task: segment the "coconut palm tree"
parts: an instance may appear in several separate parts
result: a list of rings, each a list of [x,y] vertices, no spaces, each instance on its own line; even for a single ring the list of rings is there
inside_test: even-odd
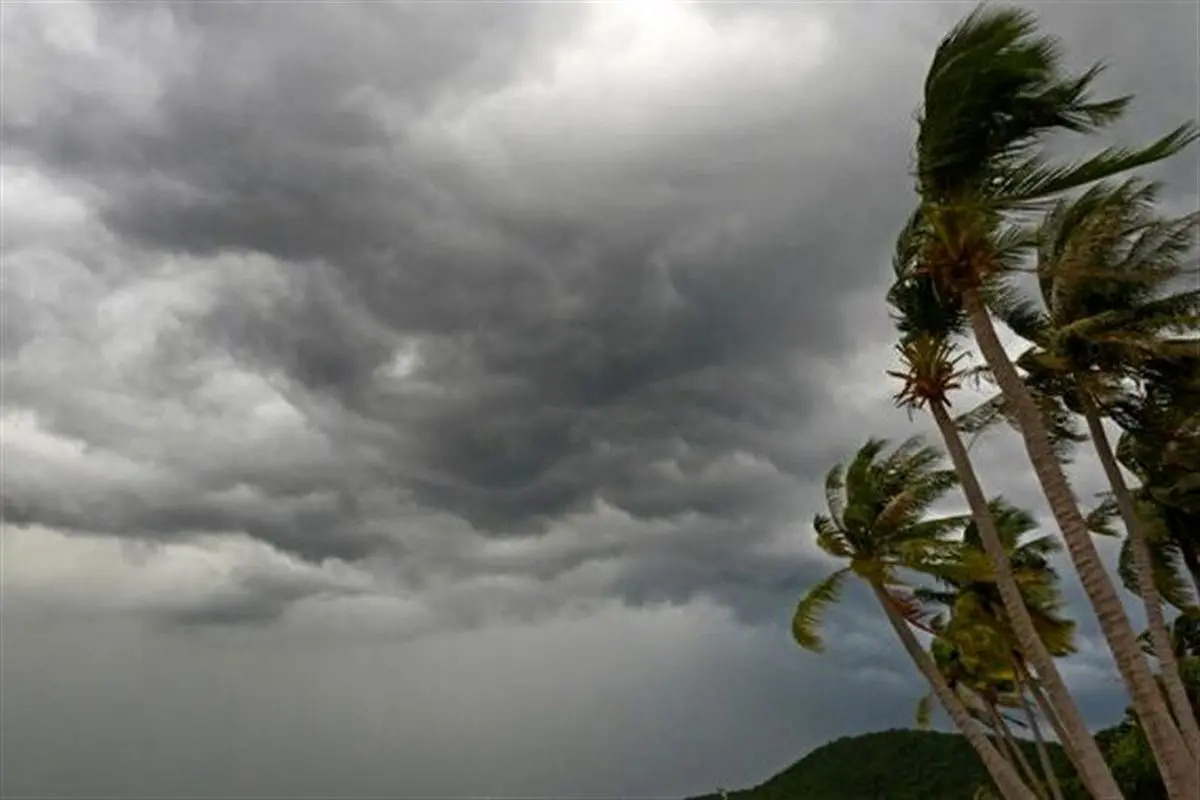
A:
[[[1059,200],[1045,216],[1038,232],[1036,271],[1041,302],[1040,307],[1015,291],[1004,292],[997,312],[1010,328],[1035,345],[1017,361],[1026,365],[1027,382],[1035,393],[1056,398],[1068,409],[1083,416],[1127,531],[1126,568],[1135,578],[1132,584],[1141,596],[1152,636],[1165,646],[1168,634],[1153,551],[1103,424],[1107,406],[1124,393],[1127,382],[1137,377],[1137,364],[1168,355],[1178,344],[1168,336],[1193,329],[1200,309],[1200,290],[1171,291],[1185,271],[1183,260],[1192,249],[1197,214],[1166,220],[1153,213],[1159,187],[1133,177],[1120,184],[1097,183],[1074,200]],[[1200,758],[1200,727],[1192,714],[1178,668],[1169,653],[1160,665],[1167,699],[1193,758]]]
[[[895,400],[911,410],[928,408],[946,445],[974,520],[973,527],[989,560],[1006,626],[1010,626],[1022,657],[1035,668],[1067,733],[1063,744],[1082,778],[1098,798],[1120,798],[1120,790],[1037,628],[1037,622],[1025,602],[1005,545],[967,450],[949,410],[951,393],[962,385],[964,353],[958,351],[951,338],[965,331],[965,313],[951,298],[938,292],[932,278],[920,268],[924,240],[931,234],[919,212],[913,215],[898,239],[893,264],[897,279],[887,297],[902,338],[898,346],[903,370],[888,373],[904,382]]]
[[[1091,133],[1118,119],[1130,98],[1094,100],[1089,93],[1100,66],[1072,76],[1063,70],[1059,40],[1040,34],[1033,16],[1019,10],[983,6],[954,27],[937,48],[926,78],[916,151],[917,187],[925,217],[934,233],[921,262],[941,292],[961,303],[983,358],[1011,408],[1033,468],[1137,710],[1172,800],[1193,800],[1200,792],[1200,773],[1137,644],[1136,635],[1091,537],[1038,408],[999,338],[986,304],[987,288],[999,275],[1015,267],[1030,241],[1027,233],[1009,225],[1013,214],[1036,209],[1062,193],[1171,156],[1196,139],[1195,127],[1186,124],[1143,149],[1109,148],[1080,162],[1065,165],[1048,163],[1040,147],[1048,135],[1062,131]]]
[[[1183,615],[1175,619],[1170,627],[1170,646],[1179,660],[1200,659],[1200,615]],[[1143,648],[1148,654],[1157,658],[1156,647],[1146,631],[1140,638]]]
[[[1155,584],[1162,601],[1182,611],[1193,611],[1200,600],[1200,482],[1195,477],[1200,474],[1200,380],[1190,401],[1180,391],[1171,391],[1168,401],[1134,398],[1131,391],[1105,409],[1125,430],[1117,443],[1116,458],[1141,484],[1130,491],[1144,538],[1149,546]],[[1072,413],[1059,398],[1042,392],[1046,378],[1034,378],[1031,387],[1040,406],[1051,416],[1051,435],[1065,460],[1073,444],[1086,438],[1076,436]],[[998,422],[1014,423],[1001,395],[996,395],[954,419],[958,428],[973,441]],[[1119,514],[1115,498],[1110,492],[1088,517],[1094,533],[1117,536],[1109,526],[1109,519]],[[1120,579],[1131,592],[1139,593],[1130,538],[1121,544],[1119,568]],[[1030,349],[1016,362],[1031,374],[1039,369]],[[1151,387],[1143,365],[1138,380]],[[1200,379],[1200,358],[1195,358],[1196,372]],[[1142,394],[1159,394],[1159,389],[1152,388]],[[1177,367],[1179,359],[1171,358],[1171,363]]]
[[[1006,758],[1019,769],[1023,777],[1039,796],[1044,798],[1047,786],[1054,800],[1062,800],[1062,793],[1040,733],[1037,746],[1043,773],[1040,777],[1027,758],[1021,742],[1014,736],[1006,710],[1019,707],[1026,701],[1003,652],[976,650],[971,643],[951,637],[943,632],[930,646],[930,655],[952,690],[956,691],[976,719],[991,731],[994,739],[1001,744]],[[916,716],[917,728],[926,729],[930,726],[933,698],[929,693],[918,702]]]
[[[1200,602],[1200,477],[1200,394],[1200,344],[1194,343],[1181,354],[1148,360],[1139,370],[1140,390],[1112,405],[1112,417],[1124,430],[1117,447],[1117,459],[1142,483],[1134,498],[1149,533],[1150,543],[1159,545],[1162,562],[1173,565],[1176,555],[1190,576]],[[1177,606],[1182,604],[1164,593],[1165,598]]]
[[[1025,717],[1026,723],[1034,738],[1040,765],[1054,800],[1063,800],[1063,791],[1047,748],[1045,739],[1035,712],[1027,695],[1032,689],[1021,678],[1018,671],[1016,682],[1017,689],[1016,693],[1017,699]]]
[[[1026,697],[1028,669],[1025,665],[995,580],[991,562],[983,547],[979,520],[974,518],[965,530],[956,556],[930,564],[929,572],[942,585],[940,589],[918,588],[913,594],[925,604],[935,603],[946,611],[931,623],[941,639],[952,645],[958,670],[976,679],[967,685],[982,698],[990,720],[1004,727],[1000,707],[1022,708],[1038,743],[1040,760],[1055,798],[1061,794],[1034,715]],[[1025,605],[1030,611],[1038,637],[1056,658],[1074,653],[1073,635],[1074,623],[1060,615],[1062,604],[1057,589],[1057,576],[1047,560],[1060,546],[1050,537],[1024,538],[1037,527],[1032,516],[998,498],[989,505],[990,517],[999,534]],[[1005,730],[999,730],[1002,737],[1011,735]]]
[[[1162,599],[1180,611],[1195,614],[1200,608],[1200,513],[1167,504],[1156,498],[1154,484],[1144,484],[1133,492],[1133,501],[1150,550],[1153,569],[1153,580]],[[1131,591],[1137,591],[1140,580],[1134,569],[1130,544],[1127,539],[1122,545],[1119,562],[1119,570],[1122,580]],[[1143,478],[1137,471],[1130,470],[1138,479]]]
[[[1163,601],[1184,612],[1195,609],[1200,598],[1200,483],[1195,476],[1200,475],[1200,344],[1188,346],[1197,354],[1192,358],[1151,359],[1137,369],[1137,381],[1145,387],[1141,392],[1124,391],[1104,409],[1125,430],[1117,443],[1116,458],[1141,484],[1130,493],[1150,551],[1155,585]],[[1053,416],[1051,431],[1064,458],[1073,444],[1087,437],[1076,437],[1072,411],[1058,398],[1043,391],[1050,381],[1042,374],[1030,382],[1039,405]],[[954,419],[960,430],[974,439],[1000,421],[1014,422],[1000,394]],[[1138,581],[1129,537],[1122,542],[1119,566],[1120,579],[1131,592],[1138,593]],[[1106,528],[1107,517],[1119,515],[1115,498],[1110,494],[1093,514],[1106,520],[1092,531],[1116,536],[1116,532]],[[1034,350],[1029,350],[1017,361],[1030,375],[1045,367],[1033,361]],[[1190,576],[1192,591],[1185,585]]]
[[[867,584],[904,647],[952,719],[977,753],[1006,800],[1028,800],[1034,796],[1012,766],[1002,757],[946,681],[918,639],[909,622],[916,604],[902,579],[903,571],[924,568],[947,554],[953,546],[950,538],[966,524],[963,516],[927,518],[930,507],[952,489],[957,481],[953,471],[939,468],[940,454],[914,437],[885,454],[887,443],[877,438],[866,442],[847,465],[837,465],[826,475],[825,490],[829,514],[816,514],[813,523],[817,544],[826,554],[847,563],[811,588],[797,605],[791,629],[800,647],[819,652],[825,647],[818,633],[822,612],[837,600],[846,579],[854,575]]]
[[[1200,518],[1165,506],[1154,500],[1145,487],[1131,490],[1132,500],[1151,563],[1151,577],[1157,594],[1165,604],[1185,613],[1200,613],[1196,596],[1189,585],[1187,576],[1188,566],[1185,555],[1194,550],[1194,541],[1200,528]],[[1136,566],[1132,540],[1128,537],[1122,541],[1118,561],[1118,574],[1124,586],[1132,593],[1140,594],[1144,579]],[[1115,511],[1117,502],[1109,495],[1105,501]]]
[[[924,571],[938,582],[941,588],[919,587],[913,594],[920,602],[940,604],[945,610],[946,630],[953,632],[956,626],[970,633],[972,640],[988,639],[989,648],[1017,652],[1015,636],[996,582],[990,558],[986,556],[979,521],[973,517],[950,556],[926,564]],[[1035,632],[1055,658],[1074,653],[1073,639],[1074,623],[1061,615],[1062,603],[1057,587],[1057,576],[1048,559],[1061,548],[1051,536],[1026,538],[1037,527],[1035,519],[1027,512],[1012,506],[1001,497],[989,502],[989,513],[1011,565],[1010,570],[1033,621]]]

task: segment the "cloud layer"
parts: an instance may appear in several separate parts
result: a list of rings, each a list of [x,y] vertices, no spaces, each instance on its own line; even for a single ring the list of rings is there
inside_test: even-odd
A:
[[[798,665],[781,628],[796,594],[826,567],[805,542],[819,475],[871,433],[905,435],[921,428],[888,407],[888,322],[880,298],[893,238],[912,203],[909,155],[921,80],[932,45],[965,6],[688,4],[651,0],[600,4],[7,4],[3,9],[3,344],[6,694],[24,697],[6,715],[5,776],[15,791],[197,794],[390,793],[439,794],[484,793],[483,775],[505,775],[496,793],[684,792],[753,778],[836,731],[905,723],[915,683],[860,602],[849,601],[841,661]],[[1112,61],[1105,88],[1140,98],[1117,138],[1147,138],[1175,124],[1197,97],[1195,15],[1182,5],[1049,5],[1043,17],[1075,53]],[[55,778],[46,748],[71,720],[119,717],[118,698],[138,709],[126,730],[165,736],[158,774],[79,738],[76,769]],[[390,685],[421,697],[412,725],[375,718],[374,735],[412,742],[411,758],[386,767],[395,749],[375,744],[334,770],[339,739]],[[534,688],[479,689],[493,667],[504,680],[547,680],[546,719],[528,741],[562,743],[561,775],[514,744],[488,746],[539,700]],[[190,771],[226,731],[285,730],[303,716],[316,738],[278,741],[257,768],[243,746],[229,751],[226,784]],[[1040,498],[1018,470],[1020,446],[1001,437],[989,445],[989,487],[1038,506]],[[1170,203],[1194,208],[1200,171],[1193,153],[1167,167]],[[459,773],[430,755],[461,735],[474,766]],[[434,703],[469,684],[457,700],[491,720],[469,735],[468,713]],[[284,765],[325,752],[326,782]],[[614,714],[574,739],[562,728],[581,715]],[[284,713],[279,708],[312,683],[316,706]],[[733,744],[775,714],[778,695],[798,698],[745,745]],[[113,692],[100,700],[84,698],[84,671]],[[835,663],[862,672],[860,689],[838,682]],[[320,655],[332,630],[351,641],[339,655]],[[645,729],[645,739],[609,748],[625,728]],[[1099,486],[1092,466],[1080,465],[1081,494]],[[368,694],[322,684],[325,669]],[[216,693],[229,704],[221,717],[202,700]],[[1079,660],[1081,682],[1103,654]],[[110,653],[82,672],[85,651]],[[1098,687],[1096,714],[1114,706]],[[180,714],[196,721],[164,734]]]

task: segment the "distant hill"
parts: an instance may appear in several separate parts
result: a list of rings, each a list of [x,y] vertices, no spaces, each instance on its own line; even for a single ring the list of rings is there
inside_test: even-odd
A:
[[[986,772],[966,740],[955,734],[910,730],[889,730],[835,740],[814,750],[790,767],[754,788],[728,792],[730,800],[970,800],[977,789],[989,782]],[[1052,754],[1061,777],[1071,775],[1072,781],[1063,780],[1065,786],[1073,782],[1073,774],[1060,748],[1054,745]],[[710,794],[692,800],[719,800],[719,794]],[[1028,752],[1031,763],[1037,764],[1035,751],[1030,745]]]

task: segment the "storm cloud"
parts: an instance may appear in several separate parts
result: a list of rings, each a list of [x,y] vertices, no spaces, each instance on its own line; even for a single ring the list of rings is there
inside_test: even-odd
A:
[[[920,86],[932,45],[968,5],[696,4],[651,0],[592,4],[173,3],[7,4],[3,7],[3,310],[5,699],[5,787],[19,794],[418,794],[678,793],[755,779],[833,734],[905,722],[918,686],[859,596],[843,612],[846,640],[828,663],[794,654],[783,629],[796,595],[828,566],[806,542],[820,475],[872,433],[903,436],[924,428],[890,407],[888,321],[881,299],[893,239],[913,203],[910,153]],[[1181,4],[1057,4],[1040,10],[1076,57],[1111,61],[1103,90],[1139,97],[1114,139],[1136,141],[1173,127],[1198,106],[1196,11]],[[164,740],[159,767],[90,749],[91,733],[64,757],[76,765],[56,776],[48,755],[60,726],[118,715],[116,699],[84,697],[84,671],[139,711],[124,725]],[[310,738],[226,751],[224,779],[196,771],[243,713],[265,740],[291,725],[279,705],[315,681]],[[505,698],[478,687],[493,669],[502,683],[530,671],[546,684],[547,721],[527,736],[565,748],[554,769],[500,734],[538,694],[528,686]],[[449,698],[445,664],[462,664],[463,695],[419,710],[412,725],[377,719],[339,744],[368,699],[424,686]],[[1040,508],[1011,435],[988,439],[987,487]],[[1195,208],[1200,174],[1194,150],[1158,169],[1172,206]],[[1118,710],[1099,651],[1073,662],[1097,719]],[[644,726],[643,766],[610,734]],[[612,717],[570,739],[568,720],[607,707]],[[1094,465],[1082,457],[1076,469],[1081,497],[1101,487]],[[109,636],[125,644],[89,667],[79,654]],[[494,715],[478,732],[460,711],[475,701]],[[471,767],[433,757],[459,737]],[[408,760],[363,736],[409,742]],[[228,698],[220,714],[203,703],[213,692]],[[168,693],[179,698],[174,713],[154,708]],[[365,693],[321,682],[336,674]]]

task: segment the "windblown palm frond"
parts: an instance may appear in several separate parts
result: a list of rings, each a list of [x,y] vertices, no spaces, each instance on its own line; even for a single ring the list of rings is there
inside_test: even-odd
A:
[[[848,567],[835,572],[811,588],[799,602],[793,616],[792,625],[792,636],[800,647],[817,652],[822,652],[825,644],[818,633],[823,612],[838,601],[844,580],[850,573]]]
[[[904,585],[899,574],[905,570],[920,570],[945,558],[968,520],[962,516],[934,517],[928,511],[957,484],[954,472],[939,468],[940,454],[917,438],[909,439],[890,449],[886,439],[869,439],[845,465],[837,465],[826,474],[825,490],[828,513],[815,515],[813,525],[817,543],[822,550],[846,565],[812,587],[797,604],[792,623],[792,635],[801,647],[820,652],[825,646],[818,632],[823,612],[838,600],[845,579],[852,574],[888,589],[894,607],[907,619],[910,612],[918,615],[908,620],[919,626],[922,608],[894,590]]]
[[[920,192],[927,202],[1003,210],[1020,209],[1060,193],[1166,158],[1194,141],[1198,132],[1193,125],[1185,125],[1143,148],[1110,148],[1079,162],[1060,165],[1048,163],[1037,148],[1048,135],[1060,131],[1091,133],[1120,119],[1132,98],[1092,99],[1090,90],[1104,68],[1098,64],[1074,76],[1064,72],[1062,47],[1058,38],[1040,33],[1034,15],[1022,10],[982,6],[965,18],[943,40],[935,54],[926,79],[917,148],[917,174]]]
[[[1035,392],[1032,397],[1040,409],[1056,454],[1061,462],[1067,463],[1071,458],[1075,445],[1086,440],[1075,417],[1059,398],[1048,392]],[[1004,423],[1015,429],[1017,425],[1016,419],[1003,395],[997,394],[954,419],[959,430],[973,442],[997,424]]]
[[[1163,601],[1178,609],[1186,611],[1197,607],[1188,583],[1182,572],[1183,568],[1182,559],[1178,546],[1169,541],[1156,541],[1151,543],[1150,551],[1155,585]],[[1123,584],[1134,593],[1141,593],[1140,585],[1133,561],[1131,540],[1127,538],[1122,542],[1118,563],[1118,573]]]
[[[945,588],[918,587],[913,593],[921,602],[943,607],[946,611],[942,626],[943,634],[960,637],[954,640],[960,646],[1001,648],[1007,660],[1016,651],[1016,644],[997,588],[991,562],[985,555],[976,522],[966,525],[955,556],[927,566],[924,571]],[[1073,651],[1073,622],[1061,615],[1063,605],[1057,589],[1057,576],[1048,559],[1061,548],[1059,543],[1051,536],[1028,537],[1037,527],[1036,520],[1027,511],[1014,507],[1002,498],[995,498],[988,506],[1009,559],[1014,577],[1039,634],[1053,653],[1063,655]]]

